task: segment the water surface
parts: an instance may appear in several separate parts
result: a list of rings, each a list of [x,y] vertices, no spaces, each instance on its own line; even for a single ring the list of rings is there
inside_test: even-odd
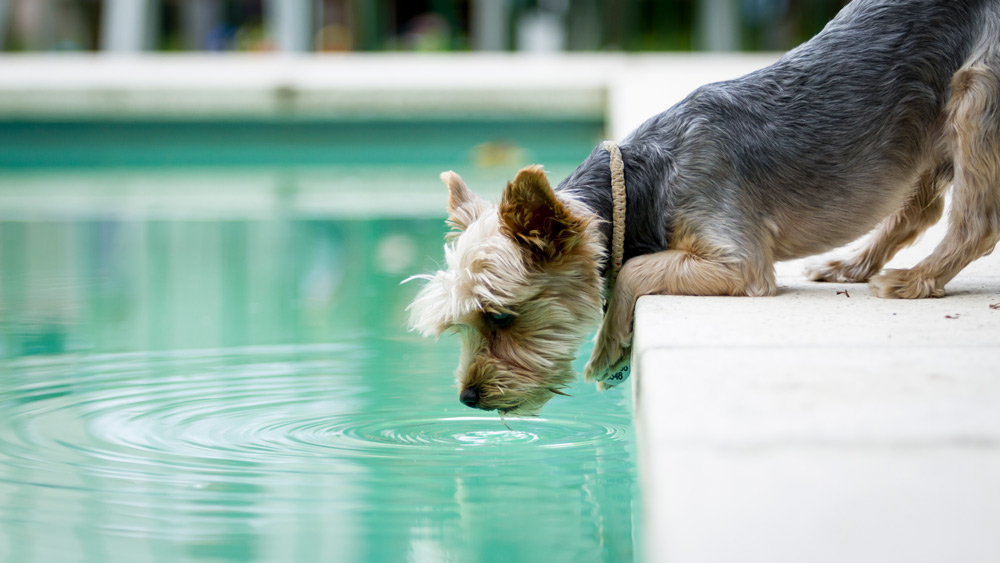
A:
[[[281,206],[260,216],[189,218],[151,212],[145,203],[143,213],[73,214],[67,207],[0,222],[0,561],[624,561],[632,559],[636,480],[629,386],[599,394],[581,383],[550,402],[539,418],[508,419],[508,430],[494,414],[471,410],[458,403],[452,372],[458,356],[458,342],[422,340],[405,332],[405,306],[418,287],[398,284],[406,275],[431,268],[440,260],[441,219],[360,219],[309,217]]]
[[[8,363],[0,404],[0,518],[6,561],[278,560],[322,561],[618,561],[630,558],[634,475],[629,409],[623,397],[577,389],[573,399],[555,401],[540,419],[509,419],[510,431],[494,416],[479,414],[458,405],[445,371],[453,359],[451,346],[428,352],[422,343],[371,338],[322,345],[23,359]]]

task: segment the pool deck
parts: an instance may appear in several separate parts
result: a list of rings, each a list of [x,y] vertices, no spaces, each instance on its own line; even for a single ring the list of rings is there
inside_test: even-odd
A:
[[[938,300],[890,301],[873,298],[865,285],[810,283],[801,276],[802,262],[778,265],[779,296],[767,298],[645,297],[637,308],[633,382],[643,495],[645,560],[679,562],[769,562],[1000,561],[1000,309],[1000,257],[1000,252],[972,264],[948,286],[949,296]],[[604,55],[547,56],[321,56],[0,57],[0,117],[10,119],[260,117],[293,118],[379,116],[604,116],[612,138],[620,138],[641,121],[672,104],[699,84],[739,75],[775,60],[775,55]],[[902,252],[892,264],[904,268],[928,253],[943,232],[937,226],[915,247]],[[445,193],[441,189],[433,208],[444,209]]]
[[[779,296],[763,298],[643,297],[638,304],[633,360],[636,419],[645,504],[646,554],[649,561],[694,562],[885,562],[1000,562],[1000,348],[1000,311],[989,307],[1000,302],[1000,254],[976,261],[949,284],[946,298],[916,301],[883,300],[873,297],[865,284],[819,284],[801,277],[802,262],[779,264]],[[939,230],[892,262],[899,268],[912,264],[932,249]]]
[[[544,55],[465,53],[461,54],[333,54],[313,55],[267,54],[191,55],[28,54],[0,57],[0,119],[64,120],[69,119],[229,119],[264,118],[287,119],[361,119],[371,117],[394,119],[502,119],[513,117],[603,118],[609,123],[609,136],[619,138],[650,116],[670,106],[700,84],[735,77],[774,61],[775,54],[670,54],[628,55],[620,53]]]
[[[542,116],[568,117],[603,117],[606,76],[602,69],[615,67],[616,56],[564,58],[554,65],[550,59],[527,56],[481,55],[334,54],[304,55],[267,53],[214,55],[192,54],[119,55],[88,54],[0,56],[0,118],[57,119],[355,119],[494,118]]]

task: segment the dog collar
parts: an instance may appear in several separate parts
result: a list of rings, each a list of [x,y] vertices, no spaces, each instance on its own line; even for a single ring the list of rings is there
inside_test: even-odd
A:
[[[614,287],[618,275],[623,263],[624,253],[625,220],[626,206],[626,195],[623,160],[619,147],[612,141],[604,141],[603,146],[608,151],[610,158],[611,184],[613,204],[611,252],[611,266],[609,270],[609,290]]]
[[[613,201],[612,221],[611,260],[608,279],[608,291],[605,306],[611,298],[616,281],[624,260],[625,217],[626,213],[626,192],[624,174],[624,164],[620,150],[616,143],[609,141],[605,141],[602,146],[608,151],[610,159],[611,185]],[[631,355],[627,355],[611,367],[605,378],[599,384],[599,389],[614,387],[629,377]]]

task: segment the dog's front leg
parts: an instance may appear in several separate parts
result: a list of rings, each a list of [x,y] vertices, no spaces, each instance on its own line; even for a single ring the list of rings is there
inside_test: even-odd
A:
[[[630,356],[633,330],[634,307],[638,298],[643,295],[665,294],[682,295],[773,295],[776,291],[771,264],[761,264],[754,268],[749,267],[743,260],[701,256],[685,250],[668,250],[633,258],[624,264],[610,300],[608,309],[595,340],[594,350],[584,372],[586,381],[597,381],[600,388],[615,367]]]
[[[604,382],[611,374],[615,366],[630,356],[634,307],[638,297],[631,283],[629,266],[636,258],[624,265],[620,274],[612,295],[609,300],[608,307],[595,339],[594,349],[584,371],[585,380],[589,382],[597,382],[598,388],[604,390]]]

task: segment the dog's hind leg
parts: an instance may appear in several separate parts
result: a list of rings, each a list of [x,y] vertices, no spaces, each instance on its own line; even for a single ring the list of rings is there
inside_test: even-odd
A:
[[[585,370],[585,380],[590,381],[601,381],[608,376],[611,368],[630,353],[635,305],[640,296],[660,294],[687,295],[744,295],[759,296],[776,294],[776,286],[772,264],[761,259],[751,263],[743,259],[728,260],[724,258],[706,257],[687,250],[673,249],[635,257],[627,261],[622,268],[602,324],[596,337],[594,350]]]
[[[866,282],[879,271],[901,249],[913,243],[921,233],[940,219],[944,208],[943,193],[953,178],[950,162],[930,169],[921,174],[913,191],[901,208],[880,223],[863,248],[852,258],[845,260],[834,260],[807,269],[805,273],[810,280],[845,283]]]
[[[992,46],[990,56],[960,70],[952,81],[953,94],[949,104],[949,123],[955,176],[952,206],[950,210],[948,232],[932,253],[911,270],[889,270],[871,280],[871,287],[877,296],[891,298],[911,298],[940,297],[944,295],[944,286],[970,262],[992,251],[1000,237],[1000,53]]]

